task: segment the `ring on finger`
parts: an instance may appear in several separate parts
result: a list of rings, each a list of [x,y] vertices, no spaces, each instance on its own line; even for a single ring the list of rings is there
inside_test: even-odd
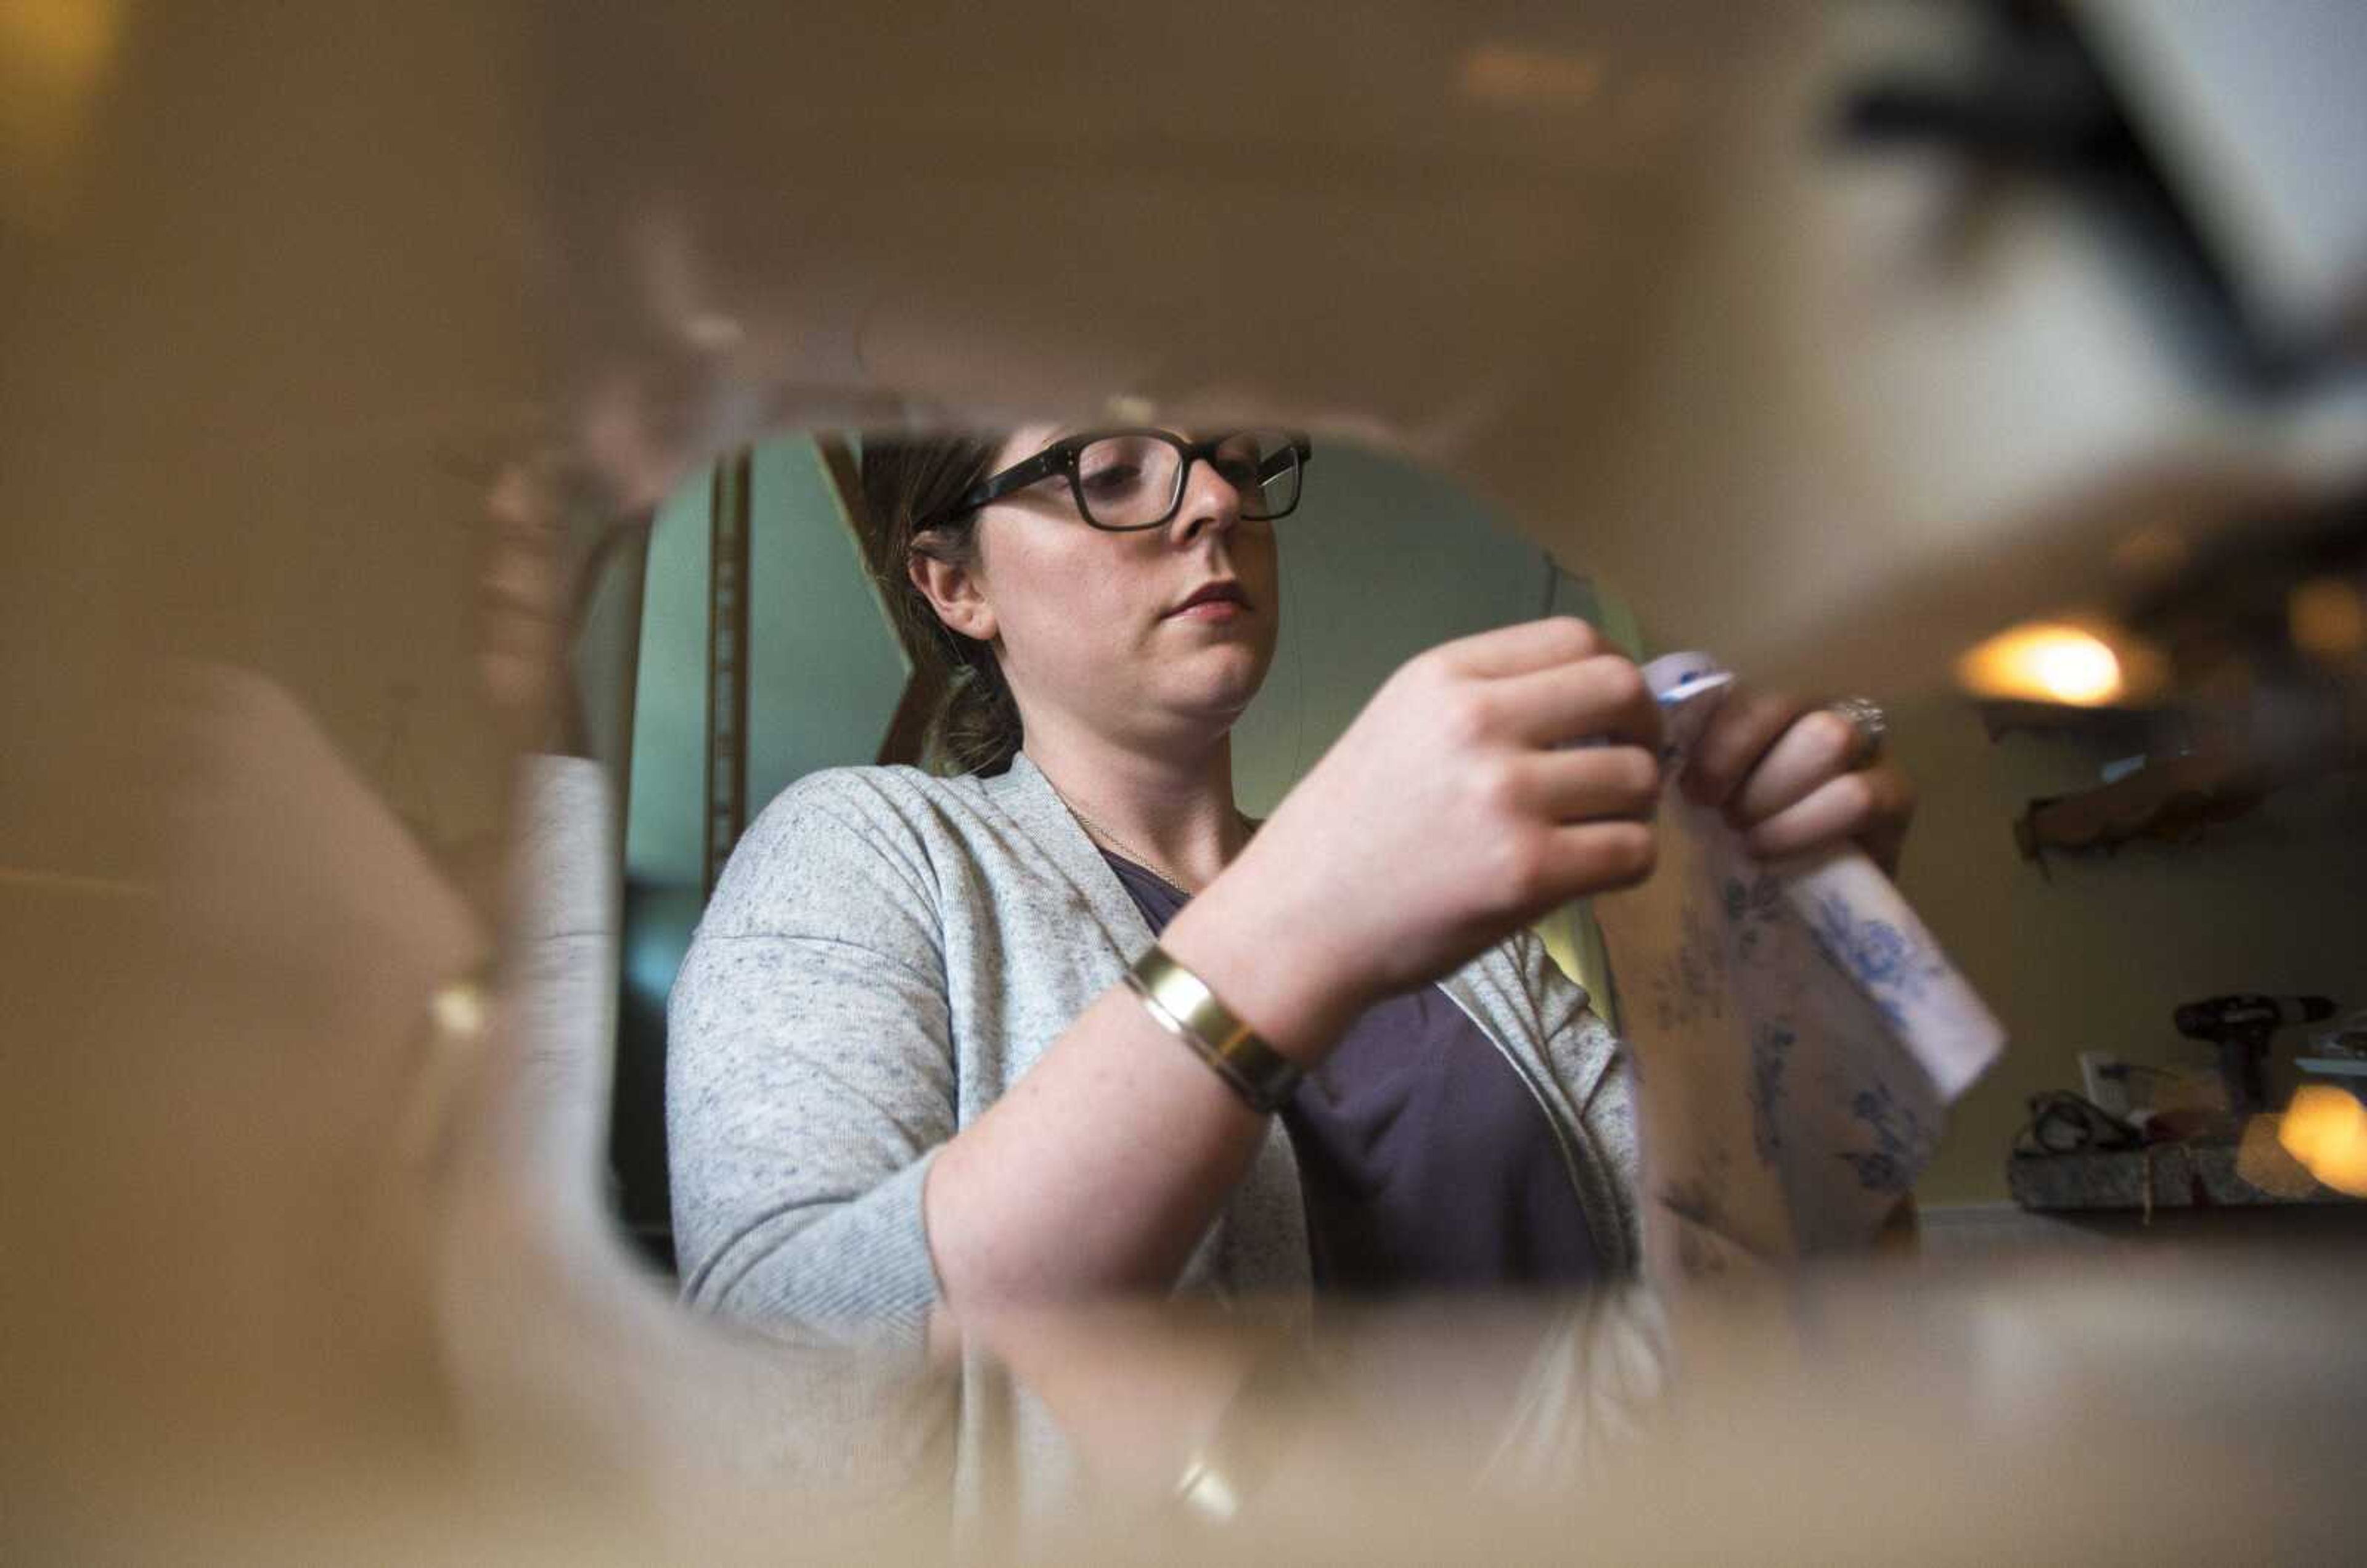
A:
[[[1888,729],[1887,716],[1884,709],[1870,698],[1853,695],[1838,698],[1827,705],[1827,709],[1844,719],[1856,731],[1858,742],[1852,766],[1859,769],[1873,765],[1882,756]]]

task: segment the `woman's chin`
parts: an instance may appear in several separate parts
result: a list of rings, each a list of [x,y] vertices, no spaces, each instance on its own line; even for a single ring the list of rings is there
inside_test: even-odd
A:
[[[1212,678],[1194,682],[1189,690],[1173,693],[1172,706],[1179,711],[1206,715],[1229,726],[1248,709],[1262,688],[1266,671],[1265,661],[1242,660],[1238,670],[1211,673]]]

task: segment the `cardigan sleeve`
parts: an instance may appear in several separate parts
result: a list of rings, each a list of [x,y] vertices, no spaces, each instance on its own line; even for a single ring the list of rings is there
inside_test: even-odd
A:
[[[869,788],[828,771],[801,780],[764,812],[734,852],[692,942],[669,1000],[666,1113],[675,1242],[685,1301],[755,1322],[852,1323],[891,1331],[919,1331],[941,1294],[925,1233],[922,1196],[930,1157],[956,1132],[956,1078],[936,883],[921,837]]]

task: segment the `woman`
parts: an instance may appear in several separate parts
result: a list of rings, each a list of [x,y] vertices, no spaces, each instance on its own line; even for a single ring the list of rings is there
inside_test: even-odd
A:
[[[719,884],[671,1000],[669,1109],[677,1249],[687,1298],[742,1316],[923,1323],[930,1310],[1134,1292],[1561,1284],[1633,1271],[1641,1247],[1628,1077],[1616,1043],[1523,927],[1563,902],[1634,883],[1652,870],[1659,716],[1635,666],[1570,618],[1518,625],[1439,647],[1399,669],[1265,824],[1235,808],[1229,734],[1265,678],[1279,628],[1274,523],[1297,504],[1308,448],[1285,434],[1076,434],[1036,427],[1000,440],[871,442],[863,461],[870,547],[911,652],[957,678],[939,742],[964,773],[835,769],[800,780],[752,827]],[[1910,803],[1891,770],[1852,771],[1861,742],[1849,722],[1777,697],[1729,701],[1687,773],[1695,797],[1724,804],[1761,853],[1792,853],[1852,837],[1894,855]]]

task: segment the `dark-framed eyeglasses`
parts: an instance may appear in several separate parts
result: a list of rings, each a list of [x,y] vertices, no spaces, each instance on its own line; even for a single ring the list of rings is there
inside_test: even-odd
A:
[[[1156,428],[1089,432],[1070,436],[980,482],[934,521],[947,521],[1053,477],[1065,477],[1081,519],[1100,531],[1136,532],[1167,524],[1179,511],[1194,462],[1206,460],[1239,494],[1243,520],[1272,520],[1286,515],[1298,504],[1304,467],[1311,457],[1311,443],[1303,434],[1270,429],[1225,432],[1197,442]]]

